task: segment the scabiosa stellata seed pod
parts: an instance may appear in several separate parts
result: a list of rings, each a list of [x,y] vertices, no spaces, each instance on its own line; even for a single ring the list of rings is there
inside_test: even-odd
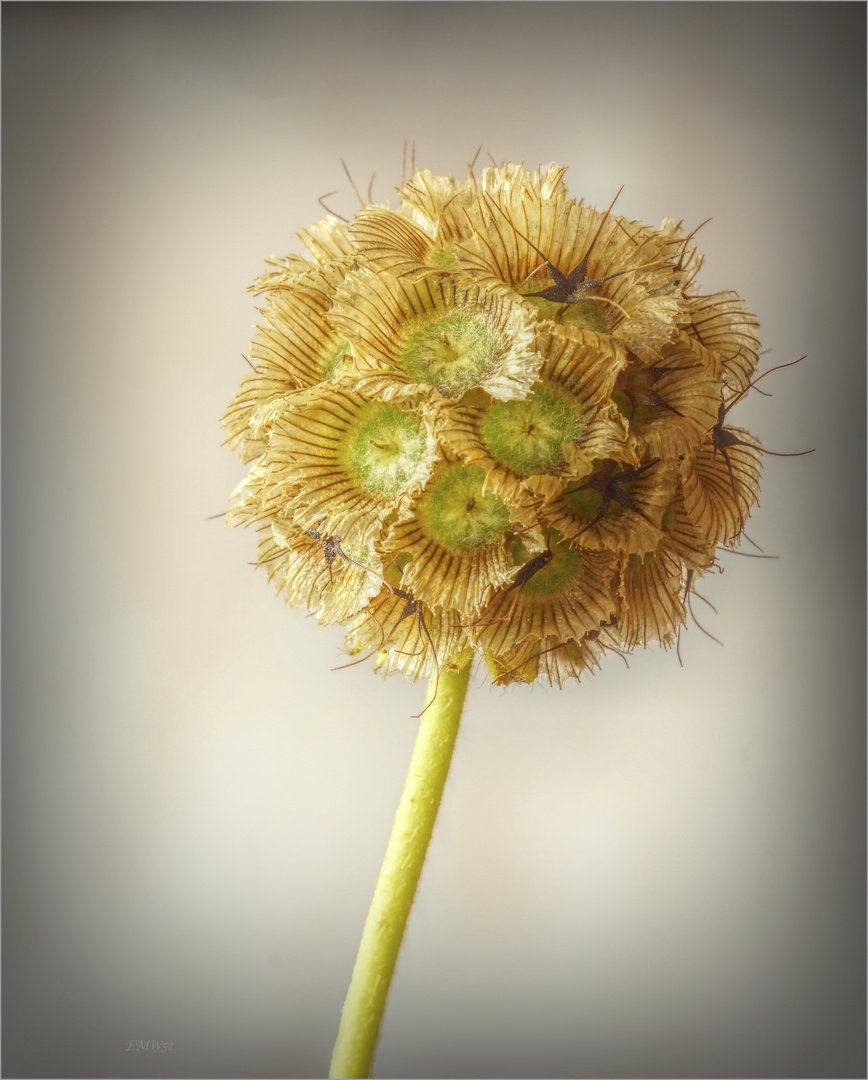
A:
[[[657,230],[569,198],[561,167],[533,171],[511,164],[470,173],[465,182],[419,170],[399,190],[398,207],[366,205],[351,223],[330,215],[298,233],[311,255],[270,259],[273,268],[252,286],[266,301],[251,349],[252,370],[223,418],[228,441],[253,467],[234,495],[228,519],[260,530],[259,563],[289,603],[344,626],[352,664],[373,657],[376,668],[431,680],[409,773],[346,998],[330,1076],[368,1076],[397,954],[445,783],[473,657],[480,654],[495,685],[545,680],[558,685],[597,667],[607,651],[675,642],[695,580],[714,566],[718,547],[736,547],[759,496],[761,448],[751,433],[728,425],[728,413],[754,384],[758,353],[757,321],[734,293],[701,294],[693,283],[702,261],[690,235],[668,218]]]
[[[570,199],[561,167],[532,172],[511,163],[459,181],[419,170],[399,190],[398,207],[368,205],[348,224],[330,215],[298,233],[312,256],[279,258],[253,288],[267,300],[250,354],[254,365],[223,420],[230,444],[255,465],[235,494],[229,520],[260,529],[259,562],[291,604],[310,607],[322,622],[343,622],[351,655],[371,654],[378,669],[428,677],[459,667],[478,650],[495,683],[565,680],[596,666],[606,650],[672,643],[685,617],[685,590],[714,565],[717,546],[736,546],[759,495],[760,447],[748,432],[724,426],[726,409],[750,384],[758,359],[757,320],[734,294],[701,295],[693,284],[702,259],[680,226],[667,219],[658,230]]]

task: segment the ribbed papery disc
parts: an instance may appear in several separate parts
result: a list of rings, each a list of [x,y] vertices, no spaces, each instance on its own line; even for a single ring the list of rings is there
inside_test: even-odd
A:
[[[544,198],[567,195],[567,186],[564,178],[568,168],[552,164],[546,170],[542,175],[538,166],[532,175],[532,184],[539,187],[540,192]]]
[[[682,227],[681,223],[676,223],[670,218],[665,218],[659,231],[662,238],[668,241],[667,252],[675,257],[676,267],[681,267],[677,271],[677,285],[682,292],[690,287],[704,262],[704,258],[699,252],[696,246],[691,241],[684,242],[690,233]]]
[[[288,470],[276,475],[262,455],[247,475],[230,494],[230,508],[227,514],[227,523],[233,525],[248,525],[268,519],[284,516],[286,509],[298,495],[298,487]]]
[[[319,532],[320,539],[282,519],[276,518],[262,532],[259,545],[258,564],[266,570],[268,578],[288,604],[298,608],[303,605],[315,613],[320,623],[343,622],[363,608],[381,588],[382,563],[371,545],[358,548],[339,542],[340,551],[332,544],[325,542],[333,539]]]
[[[563,482],[560,478],[550,475],[540,474],[525,478],[520,484],[529,501],[530,510],[529,515],[532,519],[528,524],[536,524],[540,516],[540,508],[560,498],[563,492]],[[582,468],[576,470],[582,475],[587,471],[588,467],[585,463]]]
[[[594,295],[606,297],[619,304],[628,314],[627,319],[614,308],[612,317],[616,320],[611,329],[613,338],[641,359],[650,363],[676,335],[678,330],[687,326],[691,320],[688,305],[683,294],[683,273],[672,260],[674,245],[667,243],[666,235],[652,231],[649,237],[645,228],[629,221],[625,226],[642,246],[636,249],[635,259],[637,264],[655,264],[605,283]]]
[[[758,336],[759,323],[755,315],[745,308],[743,301],[732,292],[721,292],[708,296],[690,298],[689,305],[692,322],[686,332],[698,339],[711,355],[716,366],[715,374],[719,372],[732,390],[739,391],[746,388],[758,363],[760,344]]]
[[[226,521],[228,525],[248,525],[262,516],[258,511],[263,497],[263,492],[267,490],[267,473],[263,470],[261,460],[254,464],[246,475],[232,491],[229,498],[230,506],[226,515]]]
[[[396,212],[380,209],[373,209],[360,213],[354,220],[352,229],[361,254],[391,276],[415,279],[429,275],[449,274],[455,271],[458,265],[454,253],[435,240],[420,227]]]
[[[497,654],[506,653],[530,637],[539,640],[552,637],[561,641],[582,639],[587,632],[596,630],[617,612],[619,602],[612,583],[618,566],[615,554],[584,551],[563,544],[559,538],[549,538],[555,555],[543,565],[544,553],[534,556],[522,567],[516,568],[510,586],[499,589],[474,624],[483,647]]]
[[[521,197],[527,194],[544,198],[567,197],[568,191],[564,178],[568,167],[551,164],[542,172],[539,163],[531,172],[523,163],[504,162],[501,166],[495,163],[482,169],[478,177],[473,179],[470,185],[473,191],[478,193],[482,192],[501,198]]]
[[[352,655],[365,654],[378,657],[376,666],[387,671],[400,670],[414,680],[420,677],[432,678],[445,669],[470,644],[457,613],[433,609],[416,601],[409,593],[402,595],[384,584],[375,598],[353,620],[346,636],[346,645]]]
[[[565,490],[561,497],[540,508],[540,519],[559,531],[567,540],[577,542],[582,548],[642,554],[655,549],[663,534],[661,523],[663,515],[675,492],[676,475],[669,465],[659,461],[633,480],[624,482],[622,490],[628,494],[637,510],[621,505],[611,496],[608,510],[595,525],[589,526],[602,507],[602,495],[592,489],[578,489],[589,477],[584,478]],[[623,470],[619,463],[615,471]]]
[[[542,174],[538,165],[533,172],[529,172],[522,164],[508,163],[501,166],[488,166],[483,170],[475,186],[476,190],[501,197],[509,197],[513,193],[523,193],[526,189],[529,193],[548,198],[567,195],[567,188],[563,178],[568,169],[551,164]]]
[[[329,318],[336,331],[353,344],[359,375],[393,380],[394,396],[423,392],[455,398],[477,385],[499,400],[526,396],[536,378],[543,359],[534,350],[533,333],[521,305],[504,290],[486,290],[465,284],[452,277],[418,280],[399,279],[362,269],[349,276],[337,293]]]
[[[478,463],[492,474],[486,486],[503,498],[515,498],[522,483],[535,493],[556,491],[551,485],[540,481],[540,474],[574,476],[590,471],[593,459],[619,455],[625,448],[625,426],[608,402],[618,371],[626,361],[626,354],[601,335],[572,328],[557,328],[537,331],[537,347],[545,357],[539,380],[523,400],[494,403],[484,395],[468,395],[445,413],[438,433],[444,444],[467,464]]]
[[[627,308],[621,297],[615,297],[613,289],[613,295],[630,313],[630,318],[622,321],[612,329],[612,336],[630,351],[647,362],[652,362],[662,349],[675,335],[677,331],[687,320],[681,298],[668,295],[651,296],[643,298],[633,297],[633,304]],[[641,286],[636,286],[637,293]]]
[[[321,263],[355,254],[356,250],[348,227],[331,214],[305,228],[299,228],[296,233],[317,261]]]
[[[537,349],[545,358],[540,377],[558,385],[571,394],[584,409],[591,409],[608,403],[615,385],[617,375],[627,362],[627,350],[607,336],[596,332],[573,327],[547,323],[537,327],[536,335]]]
[[[444,246],[450,246],[470,233],[463,211],[472,197],[466,181],[457,183],[453,177],[436,176],[429,170],[416,171],[413,177],[398,191],[402,201],[402,210],[407,210],[416,224],[427,231],[432,226],[438,239]]]
[[[578,447],[588,438],[595,442],[603,433],[595,409],[586,407],[554,380],[544,379],[534,385],[526,399],[494,403],[490,398],[480,404],[458,404],[445,411],[437,434],[445,447],[465,464],[478,464],[487,471],[485,489],[506,500],[521,500],[525,483],[536,493],[553,488],[540,484],[543,476],[572,476],[590,471],[594,455],[586,453]],[[607,433],[615,438],[622,433],[611,423]],[[622,434],[617,444],[623,447]]]
[[[671,261],[663,259],[670,251],[656,230],[575,203],[560,197],[546,199],[525,189],[500,196],[481,196],[467,214],[475,235],[457,248],[461,269],[482,282],[500,281],[526,296],[539,319],[615,335],[634,351],[650,355],[671,337],[678,323],[688,321]],[[584,294],[581,300],[564,308],[563,303],[529,294],[546,290],[555,284],[546,267],[546,260],[567,277],[590,249],[586,281],[630,270]],[[598,229],[600,234],[590,248]]]
[[[265,259],[265,264],[276,268],[257,277],[247,291],[259,294],[280,288],[288,288],[298,277],[315,269],[315,264],[299,255],[292,254],[285,256],[279,256],[273,255]]]
[[[486,473],[482,488],[485,493],[489,493],[508,503],[517,505],[526,500],[524,485],[524,474],[518,473],[503,466],[490,454],[480,434],[479,426],[485,415],[485,410],[474,410],[468,407],[455,406],[449,410],[444,425],[438,433],[442,443],[450,455],[457,457],[463,465],[480,467]]]
[[[593,253],[589,261],[588,278],[598,278],[629,268],[636,269],[604,283],[588,296],[603,298],[596,303],[606,309],[606,326],[614,339],[639,357],[647,360],[657,355],[660,350],[689,319],[679,283],[680,277],[671,260],[671,247],[659,233],[637,222],[618,218],[613,227],[611,217],[602,231],[601,241],[611,227],[612,245],[595,267]],[[607,298],[622,309],[606,303]]]
[[[466,213],[473,235],[458,247],[459,260],[463,270],[482,281],[502,283],[522,293],[540,291],[553,284],[545,267],[546,259],[567,275],[580,260],[593,235],[593,229],[603,218],[594,211],[562,196],[546,198],[519,183],[482,190]],[[606,240],[601,236],[599,243],[601,251],[605,248]],[[542,258],[531,244],[542,250]],[[553,312],[559,306],[551,304]]]
[[[720,398],[720,383],[704,367],[701,356],[697,355],[698,345],[685,334],[679,334],[677,341],[663,349],[662,354],[649,365],[635,360],[622,372],[614,397],[629,421],[630,440],[636,447],[638,455],[646,460],[657,456],[675,464],[682,457],[692,455],[716,422]],[[641,399],[643,391],[657,394],[670,408],[656,404],[642,404]],[[631,391],[635,401],[628,396]]]
[[[606,649],[598,641],[585,639],[581,643],[550,640],[544,643],[547,647],[539,655],[539,677],[546,679],[551,685],[561,687],[569,678],[580,679],[585,673],[593,673],[599,666]]]
[[[528,684],[534,682],[538,676],[540,652],[539,643],[531,641],[523,645],[512,655],[499,656],[483,649],[482,656],[493,685],[504,686],[520,683]]]
[[[466,623],[479,612],[493,590],[504,583],[514,571],[510,548],[518,510],[484,490],[485,473],[482,468],[454,463],[439,464],[425,490],[393,525],[382,547],[384,558],[391,556],[403,566],[408,556],[411,561],[404,568],[401,585],[416,598],[439,608],[453,608],[461,613]]]
[[[287,472],[300,490],[292,505],[293,520],[302,528],[311,528],[324,517],[327,529],[361,546],[382,530],[384,520],[423,487],[439,454],[427,409],[368,400],[357,394],[335,388],[322,390],[303,407],[286,414],[275,426],[263,463],[275,473]]]
[[[682,486],[685,511],[711,544],[733,544],[744,529],[752,508],[759,503],[759,485],[761,470],[761,455],[755,438],[745,430],[733,427],[723,429],[747,443],[715,450],[711,440],[703,444],[693,459],[682,464]]]
[[[596,418],[584,428],[577,443],[577,447],[585,457],[597,460],[613,457],[629,466],[638,466],[639,458],[635,450],[627,440],[626,424],[614,408],[601,409]],[[573,477],[579,479],[580,473],[573,472]]]
[[[533,497],[532,502],[538,513],[543,505],[561,499],[565,489],[585,480],[592,473],[593,462],[612,458],[625,463],[624,467],[639,467],[639,457],[634,448],[628,444],[626,424],[624,420],[613,406],[601,406],[592,420],[583,426],[577,442],[566,449],[566,465],[554,475],[531,475],[523,478],[521,487]]]
[[[687,514],[680,483],[664,515],[662,524],[668,541],[686,567],[702,573],[714,564],[717,542],[710,541],[700,522],[695,521]]]
[[[410,591],[427,602],[454,609],[469,618],[474,617],[485,603],[492,590],[509,578],[514,569],[506,542],[498,542],[485,547],[464,552],[450,551],[426,536],[421,526],[415,521],[408,521],[394,527],[384,546],[384,555],[411,553],[414,561],[405,570],[404,579]]]
[[[445,411],[442,425],[438,430],[438,436],[449,454],[455,456],[465,465],[480,466],[485,472],[484,491],[489,492],[508,502],[517,504],[526,501],[524,482],[530,475],[527,471],[509,468],[491,454],[482,432],[487,415],[499,405],[515,404],[533,409],[534,402],[532,397],[526,401],[511,403],[491,403],[484,408],[456,405]],[[570,467],[578,454],[570,445],[562,447],[553,441],[550,448],[558,453],[558,465]],[[543,475],[529,477],[534,481],[546,479]],[[586,468],[590,466],[590,461],[585,461]]]
[[[623,600],[618,625],[621,640],[627,649],[657,641],[667,645],[671,644],[676,630],[684,621],[684,605],[682,601],[682,565],[676,554],[663,541],[655,553],[648,553],[643,557],[632,555],[623,557],[621,573],[621,593]]]
[[[543,641],[529,640],[508,653],[499,654],[483,651],[483,657],[493,683],[499,687],[517,683],[530,683],[541,677],[553,685],[561,686],[568,678],[580,678],[583,673],[597,669],[604,651],[597,642],[589,641],[579,643],[550,638]]]
[[[346,276],[346,264],[340,263],[317,269],[297,278],[290,289],[279,289],[272,294],[267,308],[260,312],[266,320],[259,327],[249,350],[256,369],[244,378],[223,422],[228,442],[233,446],[245,441],[255,441],[257,454],[262,452],[267,434],[293,393],[336,378],[351,367],[350,343],[336,335],[326,318],[336,290]]]

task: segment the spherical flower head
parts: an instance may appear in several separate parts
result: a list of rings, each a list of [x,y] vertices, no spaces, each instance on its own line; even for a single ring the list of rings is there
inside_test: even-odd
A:
[[[656,642],[673,645],[694,581],[714,566],[718,546],[735,547],[759,496],[761,450],[754,436],[728,424],[728,412],[750,387],[759,354],[756,320],[733,292],[702,296],[693,283],[702,261],[691,238],[668,218],[658,230],[568,198],[562,167],[532,172],[511,163],[459,180],[419,170],[398,191],[398,205],[366,205],[351,223],[330,216],[298,232],[311,255],[269,260],[273,269],[254,284],[266,301],[250,352],[252,367],[224,418],[227,440],[253,467],[235,493],[229,518],[260,530],[259,563],[288,602],[345,625],[350,655],[415,678],[462,666],[477,651],[495,683],[565,680],[595,669],[606,654]]]

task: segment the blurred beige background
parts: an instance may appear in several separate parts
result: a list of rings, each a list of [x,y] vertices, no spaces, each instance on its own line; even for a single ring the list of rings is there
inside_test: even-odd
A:
[[[666,214],[702,228],[704,290],[736,289],[760,318],[767,365],[808,358],[764,383],[773,398],[750,394],[732,417],[777,451],[818,450],[807,458],[767,458],[761,506],[747,531],[776,561],[724,555],[695,612],[724,648],[691,627],[676,654],[651,649],[567,689],[472,687],[451,779],[399,966],[375,1067],[376,1076],[750,1077],[864,1076],[864,640],[864,7],[859,4],[4,4],[3,9],[4,948],[4,1076],[93,1077],[324,1076],[356,945],[409,759],[423,689],[341,664],[340,634],[285,610],[252,567],[254,537],[205,519],[221,510],[244,469],[222,448],[218,420],[243,374],[256,301],[245,291],[268,254],[302,250],[292,231],[320,217],[319,196],[347,215],[355,205],[338,158],[382,201],[400,180],[403,139],[416,138],[416,164],[461,175],[480,142],[497,159],[567,163],[572,193],[606,206],[622,183],[620,213],[658,224]],[[165,1052],[127,1050],[130,1040],[167,1042]]]

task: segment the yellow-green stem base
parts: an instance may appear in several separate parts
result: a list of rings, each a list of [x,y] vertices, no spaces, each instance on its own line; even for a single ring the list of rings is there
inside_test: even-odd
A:
[[[338,1080],[369,1077],[392,976],[436,818],[451,761],[470,675],[470,663],[457,672],[443,671],[438,685],[430,684],[404,789],[364,930],[343,1009],[340,1026],[331,1061],[329,1076]]]

